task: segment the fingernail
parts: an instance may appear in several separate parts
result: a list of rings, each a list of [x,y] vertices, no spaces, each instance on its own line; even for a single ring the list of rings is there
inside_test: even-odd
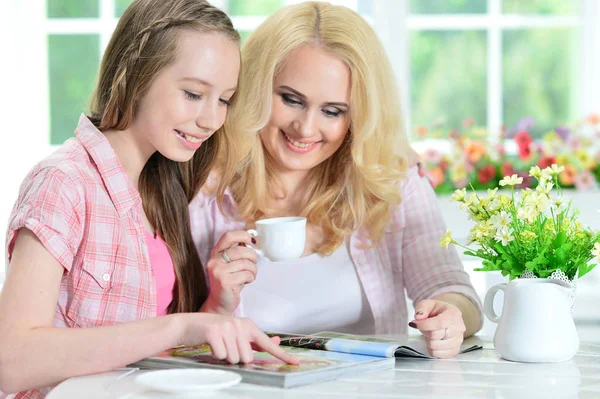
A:
[[[417,327],[416,323],[412,322],[410,322],[409,325],[411,328],[417,328]]]
[[[254,244],[256,244],[256,240],[253,236],[251,239],[251,242]]]

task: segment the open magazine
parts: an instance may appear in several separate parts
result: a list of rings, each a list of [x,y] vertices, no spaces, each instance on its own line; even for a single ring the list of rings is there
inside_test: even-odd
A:
[[[389,358],[392,357],[403,357],[435,359],[428,354],[426,342],[423,338],[411,337],[404,342],[372,337],[331,332],[320,332],[312,335],[284,334],[280,333],[267,333],[267,335],[280,337],[281,341],[280,345],[318,350]],[[460,354],[483,348],[476,341],[468,340],[461,347]]]
[[[129,366],[144,369],[190,368],[209,368],[233,371],[242,375],[242,382],[286,388],[329,380],[348,375],[393,368],[396,362],[395,358],[403,357],[433,359],[428,355],[425,340],[417,338],[410,338],[403,343],[392,340],[330,332],[323,332],[311,335],[272,333],[266,334],[280,337],[282,348],[300,359],[300,365],[289,365],[264,352],[255,352],[254,361],[249,364],[230,364],[225,361],[213,359],[209,345],[176,347],[135,363]],[[472,337],[463,344],[460,354],[483,348],[477,338]]]
[[[285,363],[265,352],[255,352],[253,362],[249,364],[230,364],[225,361],[213,359],[211,353],[209,344],[198,346],[185,346],[172,349],[135,363],[129,366],[145,369],[190,368],[207,368],[233,371],[241,375],[242,382],[286,388],[329,380],[350,374],[355,374],[377,370],[394,368],[395,359],[386,358],[337,352],[330,352],[297,347],[284,347],[282,348],[300,359],[300,365],[291,365]]]

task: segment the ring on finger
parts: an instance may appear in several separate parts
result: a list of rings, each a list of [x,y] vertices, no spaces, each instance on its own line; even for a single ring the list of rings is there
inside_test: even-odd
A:
[[[447,340],[449,337],[449,329],[447,328],[445,328],[444,338],[443,336],[442,340]]]
[[[232,260],[228,255],[226,251],[228,250],[225,249],[222,253],[222,257],[226,263],[228,263],[232,262]]]

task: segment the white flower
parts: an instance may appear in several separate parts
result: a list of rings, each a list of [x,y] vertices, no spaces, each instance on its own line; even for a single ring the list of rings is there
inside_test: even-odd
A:
[[[473,206],[477,207],[480,203],[480,200],[476,193],[472,193],[465,198],[465,202],[470,205]]]
[[[513,176],[506,176],[498,183],[502,186],[507,186],[505,185],[513,186],[517,184],[521,184],[523,182],[523,178],[519,177],[515,174],[511,175]]]
[[[559,166],[555,164],[552,164],[551,166],[544,169],[542,173],[546,175],[551,175],[552,177],[556,177],[565,170],[564,166]]]
[[[595,258],[595,261],[599,263],[600,263],[600,243],[595,243],[594,245],[594,249],[592,250],[592,254]]]
[[[542,174],[542,172],[539,166],[532,166],[529,171],[529,176],[537,178],[538,180],[541,178]]]
[[[552,208],[555,214],[560,214],[566,210],[568,206],[568,204],[564,199],[562,196],[557,196],[553,201]]]
[[[549,194],[554,186],[554,183],[551,181],[544,181],[543,185],[541,182],[536,188],[536,191],[539,192],[547,194]]]
[[[533,192],[525,198],[524,203],[525,207],[533,207],[538,213],[547,210],[550,205],[548,195],[542,192]]]
[[[487,189],[488,199],[492,200],[496,198],[496,194],[498,190],[498,188],[497,187],[492,190],[493,189]]]
[[[451,201],[454,202],[460,202],[464,201],[466,194],[466,188],[462,188],[464,189],[457,189],[453,194],[451,198]]]
[[[514,239],[513,232],[513,230],[509,228],[505,228],[497,231],[495,237],[496,241],[501,242],[503,246],[505,246]]]
[[[519,219],[523,219],[529,221],[527,222],[531,223],[536,219],[539,214],[535,206],[521,206],[517,211],[517,215]]]
[[[494,198],[488,205],[487,210],[492,213],[498,211],[501,207],[502,204],[498,198]]]
[[[497,229],[500,230],[509,226],[512,220],[512,216],[508,213],[504,211],[501,211],[501,212],[497,214],[492,216],[490,219],[491,224]]]

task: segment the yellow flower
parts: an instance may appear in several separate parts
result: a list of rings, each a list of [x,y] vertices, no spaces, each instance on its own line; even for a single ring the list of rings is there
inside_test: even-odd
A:
[[[586,152],[582,150],[575,151],[575,155],[585,170],[586,169],[592,169],[595,165],[595,161],[593,157],[592,157]]]
[[[453,183],[457,183],[466,180],[468,176],[468,173],[464,164],[465,163],[461,163],[451,167],[450,170],[450,178]]]
[[[513,186],[517,184],[521,184],[523,182],[523,178],[519,177],[515,174],[511,175],[513,176],[506,176],[498,183],[502,186],[507,186],[505,185]]]
[[[496,233],[497,229],[495,227],[489,220],[485,220],[478,223],[471,229],[471,233],[475,241],[481,242],[493,237]]]
[[[455,243],[454,239],[453,239],[449,230],[447,230],[445,234],[441,239],[440,241],[440,245],[441,247],[445,247],[447,248],[450,244]]]
[[[502,194],[497,197],[497,199],[500,204],[500,208],[506,210],[511,208],[513,204],[511,197],[505,194]]]
[[[526,230],[521,232],[520,235],[523,239],[530,240],[537,238],[537,236],[534,232]]]

